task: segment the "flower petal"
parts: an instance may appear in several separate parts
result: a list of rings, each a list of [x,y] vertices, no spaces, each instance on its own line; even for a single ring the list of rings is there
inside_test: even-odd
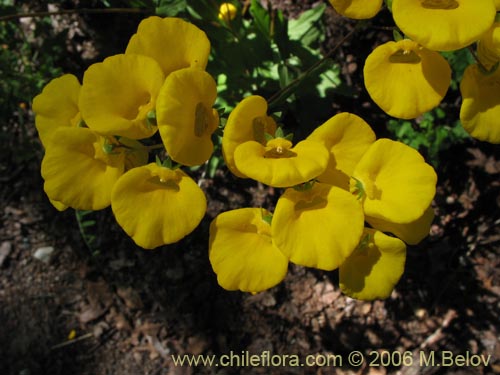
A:
[[[486,33],[482,35],[478,43],[477,54],[479,59],[484,66],[490,69],[500,60],[500,22],[496,22]]]
[[[421,217],[411,223],[403,224],[394,223],[381,219],[366,216],[365,219],[373,228],[383,232],[388,232],[393,234],[408,244],[412,245],[416,245],[429,235],[430,227],[434,218],[434,209],[430,206]]]
[[[374,17],[380,10],[382,6],[382,0],[368,0],[370,1],[362,0],[329,0],[332,5],[338,13],[346,17],[354,19],[368,19]]]
[[[435,194],[437,178],[435,171],[416,150],[402,143],[386,139],[379,139],[373,143],[363,156],[354,170],[351,182],[351,191],[359,193],[358,189],[362,189],[364,213],[368,216],[389,221],[395,223],[410,223],[421,217],[430,205]]]
[[[380,108],[393,117],[408,119],[415,118],[437,106],[446,94],[451,81],[451,70],[449,64],[439,53],[428,50],[409,40],[402,40],[398,42],[388,42],[377,47],[366,59],[364,69],[364,80],[365,86],[371,98]]]
[[[35,121],[36,127],[42,144],[45,148],[50,137],[56,129],[62,126],[78,126],[80,118],[78,104],[79,95],[81,86],[77,78],[74,75],[66,74],[58,78],[51,80],[44,88],[41,93],[33,99],[33,110],[36,114]]]
[[[271,226],[263,219],[263,215],[269,215],[268,211],[257,208],[243,208],[219,214],[212,222],[210,228],[210,237],[209,258],[214,271],[217,275],[219,285],[228,290],[238,290],[255,293],[271,288],[283,280],[287,272],[288,260],[273,243],[271,236]]]
[[[462,96],[462,103],[460,111],[460,117],[463,127],[472,136],[480,140],[498,144],[500,143],[500,123],[498,120],[500,117],[500,69],[489,75],[483,74],[476,65],[471,65],[465,70],[464,75],[460,84],[460,89]]]
[[[171,18],[173,17],[162,18],[155,16],[143,19],[139,25],[137,33],[132,36],[126,49],[126,54],[138,54],[148,56],[154,59],[158,62],[166,76],[176,70],[189,67],[196,67],[201,69],[205,69],[210,51],[210,42],[204,32],[194,25],[179,18]]]
[[[175,161],[184,165],[192,166],[204,163],[211,155],[213,151],[213,144],[211,138],[212,133],[216,130],[219,122],[218,114],[212,108],[217,95],[216,84],[212,77],[204,71],[194,68],[187,68],[173,72],[167,77],[158,97],[157,112],[157,121],[161,137],[169,155]]]
[[[365,229],[365,235],[369,235],[369,239],[367,244],[361,248],[356,249],[348,259],[340,266],[339,271],[340,287],[344,293],[353,298],[365,300],[383,299],[389,297],[392,291],[402,275],[404,271],[404,267],[406,258],[406,245],[400,240],[386,235],[381,232],[370,229]]]
[[[327,184],[315,183],[310,190],[300,191],[291,188],[286,190],[277,203],[272,222],[272,236],[277,247],[295,264],[327,270],[333,270],[343,263],[359,243],[363,230],[364,217],[361,205],[349,192]]]
[[[392,0],[392,10],[394,21],[404,34],[426,48],[437,51],[447,51],[460,49],[469,45],[480,38],[481,34],[487,31],[494,21],[496,11],[493,1],[463,0]]]
[[[137,245],[147,249],[152,249],[165,244],[170,244],[178,241],[193,231],[201,221],[206,211],[206,199],[203,192],[193,180],[179,169],[171,170],[151,162],[150,164],[132,169],[125,173],[117,182],[112,193],[112,209],[118,223]]]
[[[371,144],[375,141],[375,134],[368,124],[362,119],[356,115],[349,113],[339,113],[317,128],[306,138],[309,140],[318,141],[323,143],[330,152],[330,157],[328,166],[324,173],[318,177],[318,181],[334,185],[349,191],[349,180],[358,161]]]
[[[237,146],[248,141],[256,141],[265,145],[265,132],[274,136],[276,129],[276,124],[272,117],[266,115],[268,107],[266,100],[260,96],[253,95],[245,98],[236,106],[230,114],[224,129],[222,140],[222,148],[223,154],[226,164],[232,173],[241,178],[247,177],[238,170],[234,161],[234,152]]]
[[[155,108],[156,99],[164,79],[163,73],[156,61],[149,57],[137,55],[125,55],[121,54],[106,58],[103,62],[91,65],[84,74],[83,85],[81,90],[79,104],[82,116],[89,128],[100,134],[107,135],[116,135],[134,139],[148,138],[156,132],[156,126],[150,125],[147,120],[147,114]]]
[[[269,148],[255,141],[248,141],[236,147],[234,155],[236,166],[245,176],[254,179],[270,186],[279,187],[287,187],[297,185],[308,181],[318,176],[325,171],[328,164],[329,156],[328,150],[321,143],[309,140],[305,140],[300,142],[288,152],[289,156],[279,157],[268,157]]]
[[[115,183],[123,173],[125,154],[123,150],[115,153],[107,154],[103,151],[103,138],[97,135],[87,128],[61,127],[55,131],[47,148],[41,167],[42,176],[45,180],[44,189],[50,199],[76,209],[87,210],[98,210],[109,206],[111,199],[111,191]]]

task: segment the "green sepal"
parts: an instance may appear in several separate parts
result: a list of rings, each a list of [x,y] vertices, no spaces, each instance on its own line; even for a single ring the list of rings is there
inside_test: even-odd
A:
[[[365,192],[364,187],[361,181],[354,177],[350,177],[352,178],[356,181],[355,188],[355,194],[357,195],[357,199],[360,200],[365,196]]]
[[[271,214],[273,213],[266,213],[266,210],[265,210],[261,208],[261,214],[262,220],[271,225],[273,215]]]
[[[266,132],[264,135],[264,137],[267,143],[268,142],[272,140],[276,138],[272,135]]]
[[[310,190],[314,185],[316,181],[315,180],[311,180],[298,185],[296,185],[292,188],[297,191],[302,192]]]
[[[393,29],[393,35],[394,41],[398,42],[399,41],[403,40],[404,38],[402,34],[396,29]]]
[[[278,127],[275,132],[275,137],[273,138],[285,138],[285,136],[282,128],[280,127]]]
[[[146,116],[146,123],[148,127],[148,129],[151,129],[151,127],[156,126],[157,126],[156,112],[153,110],[152,110],[148,112]]]

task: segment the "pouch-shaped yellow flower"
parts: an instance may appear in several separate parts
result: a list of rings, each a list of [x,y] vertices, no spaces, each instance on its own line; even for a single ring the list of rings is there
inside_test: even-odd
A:
[[[460,49],[469,45],[479,39],[483,33],[487,31],[494,21],[496,10],[493,0],[393,0],[392,5],[393,18],[398,27],[409,37],[426,48],[437,51],[448,51]]]
[[[479,40],[477,50],[478,57],[482,64],[484,66],[488,69],[494,68],[492,67],[500,61],[500,22],[496,22],[486,33],[482,35],[481,39]]]
[[[434,217],[434,209],[430,206],[421,217],[414,221],[413,222],[404,224],[394,223],[381,219],[365,216],[365,219],[373,228],[383,232],[388,232],[393,234],[408,244],[413,245],[420,243],[423,239],[429,235],[430,228]]]
[[[108,57],[102,62],[91,65],[84,74],[83,83],[80,95],[79,105],[82,116],[89,128],[100,134],[122,136],[133,139],[141,139],[149,137],[156,132],[157,127],[149,123],[147,116],[150,111],[154,111],[157,97],[164,80],[164,74],[156,61],[149,57],[131,54],[127,55],[121,54]]]
[[[209,259],[213,269],[216,274],[219,285],[228,290],[238,290],[255,293],[271,288],[283,280],[287,272],[288,262],[286,258],[274,244],[271,235],[271,225],[263,218],[271,214],[265,210],[258,208],[244,208],[221,213],[210,224]]]
[[[347,113],[339,113],[314,130],[306,139],[310,140],[322,142],[330,152],[329,163],[324,173],[317,177],[318,181],[334,185],[349,191],[349,179],[357,163],[369,146],[374,142],[376,137],[374,132],[366,122],[355,114]]]
[[[49,139],[56,129],[63,126],[78,126],[81,120],[80,111],[78,105],[79,94],[81,85],[76,77],[70,74],[66,74],[58,78],[53,79],[43,88],[42,92],[33,99],[33,110],[35,113],[35,124],[42,144],[45,148]]]
[[[460,89],[462,97],[462,103],[460,111],[460,119],[464,128],[471,136],[480,140],[498,144],[500,143],[500,122],[498,121],[500,117],[500,68],[493,73],[489,74],[483,74],[476,64],[468,66],[465,71],[460,85]]]
[[[87,128],[69,127],[61,127],[55,131],[47,146],[41,167],[41,174],[45,181],[44,189],[48,197],[53,200],[76,209],[87,210],[98,210],[109,206],[111,202],[111,193],[113,186],[124,171],[126,152],[122,147],[110,152],[108,150],[108,146],[115,141],[99,136]]]
[[[210,42],[204,32],[194,25],[179,18],[168,17],[162,18],[156,16],[152,16],[142,20],[138,27],[137,33],[132,36],[126,49],[126,54],[138,54],[148,56],[154,59],[158,62],[166,76],[176,70],[189,67],[196,67],[201,69],[205,69],[210,51]]]
[[[328,164],[329,158],[329,153],[325,146],[319,142],[307,140],[302,141],[293,147],[291,142],[284,138],[275,138],[267,142],[265,146],[258,142],[254,141],[249,141],[242,144],[235,148],[234,158],[237,169],[246,176],[270,186],[277,187],[287,187],[297,185],[308,181],[315,178],[324,172]]]
[[[449,64],[439,53],[423,48],[413,41],[405,39],[397,42],[391,41],[377,47],[366,59],[364,69],[364,80],[365,86],[372,100],[385,112],[394,117],[405,119],[415,118],[437,106],[445,95],[451,82],[451,70]]]
[[[117,182],[112,192],[112,210],[118,223],[137,245],[146,249],[152,249],[167,244],[175,243],[193,231],[201,221],[206,211],[206,199],[204,193],[194,181],[180,169],[173,170],[153,163],[132,169],[125,173]]]
[[[437,178],[435,171],[416,150],[400,142],[382,138],[376,141],[370,146],[357,165],[351,179],[351,192],[358,194],[362,201],[365,215],[378,219],[382,219],[394,223],[411,223],[420,218],[429,207],[435,194]]]
[[[220,5],[219,9],[218,18],[226,22],[230,22],[231,20],[235,19],[238,10],[234,4],[227,2],[225,2]]]
[[[396,238],[388,236],[379,231],[371,229],[365,229],[363,239],[359,246],[343,264],[339,267],[339,282],[341,290],[350,297],[362,300],[366,300],[383,299],[389,297],[392,291],[402,275],[404,271],[404,267],[406,258],[406,247],[403,241]]]
[[[192,166],[201,164],[208,160],[214,150],[211,135],[218,128],[219,118],[216,110],[212,108],[217,95],[216,83],[210,75],[204,71],[194,68],[187,68],[173,72],[167,77],[158,97],[157,108],[157,122],[161,137],[167,151],[173,160],[184,165]]]
[[[247,177],[238,170],[234,161],[234,152],[237,146],[248,141],[256,141],[264,145],[266,144],[265,133],[272,135],[276,133],[276,124],[273,118],[267,115],[268,106],[266,101],[262,96],[252,95],[239,102],[230,114],[224,129],[222,140],[222,151],[227,166],[232,173],[241,178]]]
[[[336,269],[351,253],[356,247],[360,240],[363,230],[364,219],[362,207],[355,197],[348,192],[337,187],[321,183],[315,183],[310,189],[299,191],[293,188],[287,189],[279,199],[274,212],[272,223],[272,236],[277,247],[295,264],[327,270]]]
[[[382,0],[329,0],[332,5],[337,12],[342,15],[349,18],[356,19],[368,19],[374,17],[380,10],[382,6]]]

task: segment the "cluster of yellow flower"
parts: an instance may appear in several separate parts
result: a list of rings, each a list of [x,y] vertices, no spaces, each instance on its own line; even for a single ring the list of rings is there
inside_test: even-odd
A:
[[[212,107],[217,96],[216,83],[205,70],[210,50],[210,43],[205,33],[192,24],[177,18],[150,17],[141,22],[136,33],[132,36],[124,53],[108,57],[102,62],[91,65],[84,74],[82,86],[75,76],[68,74],[51,81],[33,101],[36,125],[42,143],[46,150],[40,170],[45,181],[44,189],[54,206],[60,210],[70,207],[82,210],[100,210],[110,205],[118,223],[139,246],[149,249],[178,241],[196,228],[206,212],[206,197],[196,182],[170,161],[189,166],[203,164],[213,153],[211,134],[217,129],[219,122],[218,114]],[[170,158],[164,162],[148,163],[149,151],[157,146],[147,146],[138,141],[152,136],[158,131]]]
[[[404,271],[406,243],[415,244],[427,236],[434,214],[430,206],[435,193],[437,177],[433,169],[418,152],[402,143],[386,139],[375,139],[375,134],[366,122],[354,114],[342,113],[336,115],[313,131],[307,138],[293,146],[290,136],[286,136],[267,113],[267,103],[261,96],[250,96],[241,101],[229,116],[222,140],[223,154],[229,168],[236,176],[254,179],[270,186],[286,188],[278,200],[274,214],[260,208],[243,208],[219,214],[211,223],[209,258],[220,285],[227,289],[257,292],[271,287],[282,281],[286,274],[289,261],[299,265],[326,270],[339,269],[341,289],[347,294],[358,299],[386,298]],[[390,232],[398,238],[383,234]],[[365,221],[372,227],[365,228]]]
[[[230,171],[240,178],[250,178],[274,187],[285,188],[272,214],[263,208],[244,208],[221,213],[210,223],[209,258],[221,286],[227,289],[258,292],[274,286],[285,277],[289,261],[299,265],[326,270],[340,269],[340,287],[350,296],[362,299],[386,298],[404,271],[407,244],[416,244],[428,234],[433,215],[431,204],[436,188],[436,173],[417,151],[401,143],[386,139],[376,140],[370,125],[354,114],[340,113],[320,126],[304,140],[293,145],[291,136],[286,136],[267,111],[269,106],[264,98],[253,95],[242,100],[229,115],[222,138],[223,156]],[[180,19],[151,17],[141,22],[123,54],[112,56],[89,67],[81,85],[74,75],[65,75],[50,82],[33,101],[37,129],[46,152],[41,166],[45,191],[56,208],[62,210],[68,207],[85,210],[98,210],[110,205],[118,223],[137,245],[148,249],[175,242],[193,231],[205,214],[207,205],[204,193],[193,180],[178,167],[200,165],[207,161],[213,152],[211,136],[219,124],[218,113],[212,108],[217,95],[215,82],[205,70],[211,45],[204,32]],[[159,146],[169,154],[168,160],[149,163],[150,152]],[[149,145],[147,140],[158,132],[162,141],[160,145]]]
[[[462,100],[460,119],[465,130],[477,139],[494,143],[500,143],[500,125],[497,120],[500,115],[500,69],[498,69],[500,58],[500,23],[495,13],[500,9],[500,0],[392,0],[392,15],[397,26],[409,39],[388,42],[377,47],[367,58],[364,68],[364,77],[366,89],[373,100],[379,107],[391,116],[404,119],[413,119],[437,106],[446,94],[451,81],[451,70],[449,64],[437,51],[452,51],[467,47],[477,41],[477,63],[467,67],[460,85]],[[365,19],[374,17],[382,7],[382,0],[330,0],[336,11],[345,16],[356,19]]]

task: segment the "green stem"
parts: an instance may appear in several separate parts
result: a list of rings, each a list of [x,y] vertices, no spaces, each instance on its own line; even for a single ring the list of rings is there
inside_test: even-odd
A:
[[[137,13],[152,14],[155,12],[150,9],[124,8],[116,8],[96,9],[82,8],[80,9],[66,9],[55,11],[36,12],[30,13],[18,13],[0,17],[0,21],[8,21],[16,19],[31,17],[42,17],[58,15],[75,14],[98,14],[121,13]]]
[[[271,108],[276,105],[279,101],[288,97],[293,91],[298,84],[312,72],[324,63],[357,31],[357,27],[354,27],[351,31],[344,36],[333,48],[318,61],[311,66],[304,72],[298,77],[292,81],[286,86],[271,96],[268,101],[270,109]]]
[[[164,145],[162,144],[155,144],[157,145],[145,146],[144,146],[148,152],[156,149],[160,149],[164,147]]]

